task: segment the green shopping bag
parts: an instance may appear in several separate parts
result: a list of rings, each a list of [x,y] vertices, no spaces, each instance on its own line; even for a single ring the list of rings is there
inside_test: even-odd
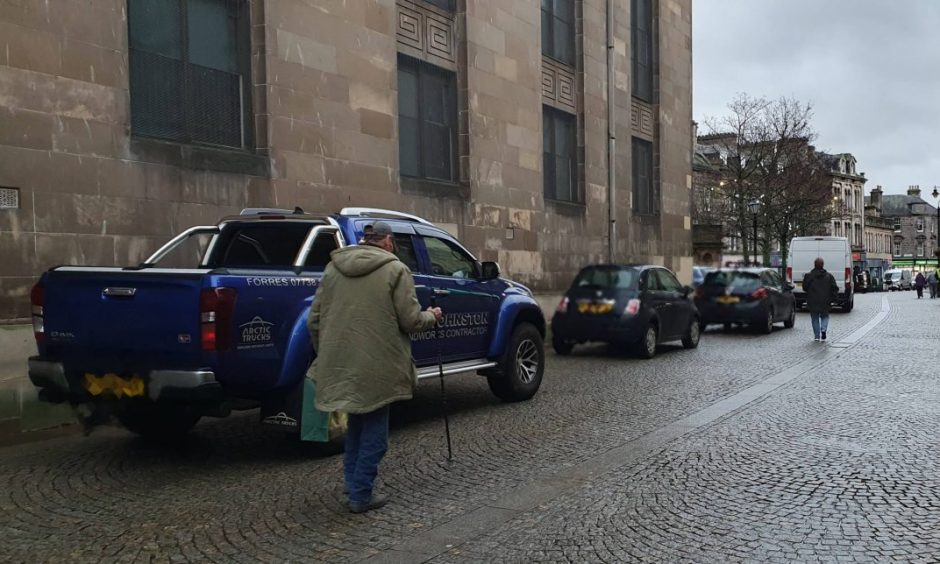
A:
[[[336,439],[345,435],[347,423],[347,417],[345,413],[335,412],[326,413],[315,408],[316,386],[314,381],[309,378],[305,378],[302,398],[301,425],[300,437],[302,441],[321,442],[326,442]]]

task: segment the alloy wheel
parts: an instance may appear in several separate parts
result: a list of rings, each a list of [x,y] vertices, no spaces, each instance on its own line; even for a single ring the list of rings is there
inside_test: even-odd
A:
[[[519,343],[516,353],[516,365],[520,381],[525,384],[531,383],[538,370],[539,358],[538,349],[535,343],[527,338]]]

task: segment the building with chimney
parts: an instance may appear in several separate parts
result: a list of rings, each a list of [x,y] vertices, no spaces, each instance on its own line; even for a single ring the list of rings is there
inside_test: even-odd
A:
[[[883,280],[883,272],[892,268],[893,230],[894,220],[882,216],[883,202],[883,192],[880,185],[872,189],[869,196],[865,198],[864,243],[864,267],[869,271],[871,281]]]
[[[864,186],[867,181],[864,174],[857,171],[857,161],[851,153],[827,154],[819,154],[828,165],[832,181],[833,206],[834,214],[829,227],[829,235],[845,237],[849,240],[854,253],[858,254],[864,252],[864,229],[865,223]]]
[[[923,270],[937,264],[935,250],[938,246],[938,237],[937,208],[922,198],[920,186],[908,186],[907,195],[881,195],[881,216],[891,221],[892,229],[892,260],[894,268],[911,268],[915,270]],[[870,198],[869,203],[875,203]]]

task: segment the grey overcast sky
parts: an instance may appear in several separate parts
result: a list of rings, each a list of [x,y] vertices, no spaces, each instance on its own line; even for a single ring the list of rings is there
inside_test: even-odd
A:
[[[694,119],[702,125],[705,118],[726,114],[728,104],[737,93],[773,98],[788,96],[813,104],[817,148],[831,153],[851,152],[858,161],[858,170],[867,173],[866,192],[880,184],[887,193],[905,193],[908,185],[920,185],[925,200],[934,201],[927,193],[940,184],[940,0],[693,0]]]

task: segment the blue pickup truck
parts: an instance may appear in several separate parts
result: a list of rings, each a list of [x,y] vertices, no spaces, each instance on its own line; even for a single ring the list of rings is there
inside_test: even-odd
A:
[[[400,259],[411,269],[423,308],[435,301],[446,313],[435,329],[412,336],[414,358],[420,379],[438,376],[442,360],[444,375],[472,372],[484,375],[493,394],[505,401],[528,400],[539,390],[544,369],[545,318],[528,288],[499,277],[497,263],[477,261],[453,236],[423,219],[404,213],[366,208],[347,208],[333,215],[310,214],[297,210],[248,209],[215,225],[192,227],[168,242],[141,265],[129,267],[58,266],[44,273],[31,292],[32,314],[38,355],[28,359],[29,376],[44,401],[83,404],[111,413],[132,432],[157,437],[186,433],[204,416],[225,417],[235,410],[260,409],[261,423],[294,433],[301,427],[298,397],[313,354],[305,321],[332,250],[361,240],[364,230],[379,218],[392,225]]]

